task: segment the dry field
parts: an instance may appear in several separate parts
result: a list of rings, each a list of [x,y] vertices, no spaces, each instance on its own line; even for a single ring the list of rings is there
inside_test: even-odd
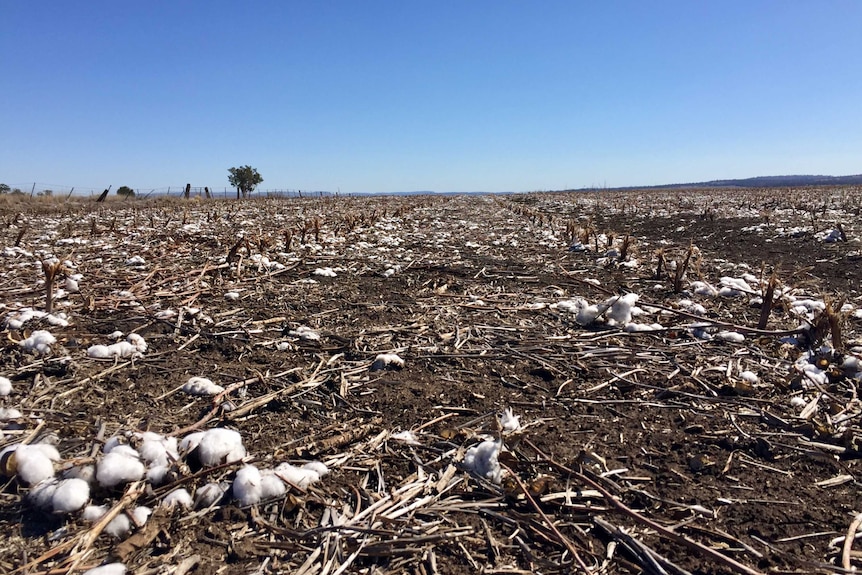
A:
[[[833,189],[570,193],[501,196],[333,198],[200,202],[0,203],[0,329],[0,450],[0,573],[74,574],[108,563],[101,573],[388,573],[840,573],[862,566],[860,482],[862,350],[862,189]]]

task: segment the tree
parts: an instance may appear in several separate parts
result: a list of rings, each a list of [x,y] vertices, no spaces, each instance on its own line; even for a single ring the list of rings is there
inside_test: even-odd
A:
[[[116,190],[116,194],[125,198],[130,198],[135,196],[134,190],[127,186],[122,186]]]
[[[236,167],[229,168],[229,183],[237,189],[237,198],[246,197],[254,190],[257,185],[263,182],[263,179],[256,169],[247,165],[238,168]]]
[[[0,183],[0,194],[5,194],[10,192],[11,190],[10,186],[4,183]]]

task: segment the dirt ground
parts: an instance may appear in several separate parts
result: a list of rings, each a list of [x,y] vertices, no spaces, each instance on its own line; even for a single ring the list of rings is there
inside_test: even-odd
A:
[[[244,509],[229,499],[206,511],[157,509],[166,493],[180,486],[192,492],[208,480],[231,480],[240,463],[202,469],[178,464],[167,485],[92,489],[92,500],[115,505],[123,496],[158,510],[130,539],[86,538],[94,527],[75,515],[59,516],[34,509],[12,473],[0,494],[0,572],[67,573],[119,559],[134,573],[842,573],[842,541],[860,511],[860,375],[841,370],[842,360],[861,351],[862,264],[859,189],[540,194],[494,197],[318,198],[276,201],[45,205],[3,206],[4,283],[0,290],[7,319],[24,306],[45,307],[40,260],[52,253],[81,272],[80,291],[57,299],[71,322],[62,328],[35,318],[20,329],[5,328],[0,371],[15,387],[0,405],[19,408],[23,416],[3,422],[2,446],[53,436],[63,460],[58,469],[96,460],[106,438],[134,430],[174,434],[218,426],[239,430],[254,465],[322,460],[331,472],[307,489]],[[717,286],[721,277],[749,273],[767,282],[771,273],[797,297],[847,304],[836,329],[793,333],[801,325],[787,301],[777,300],[764,328],[756,329],[761,311],[748,297],[726,298],[674,292],[672,275],[694,245],[682,287],[699,278]],[[578,296],[595,303],[626,292],[635,292],[656,332],[631,332],[604,324],[583,325],[555,304]],[[143,335],[150,348],[138,359],[97,360],[85,351],[116,330]],[[467,471],[463,455],[485,437],[503,438],[501,484]],[[233,412],[176,390],[191,376],[205,376],[229,388]],[[826,343],[840,349],[820,351],[829,383],[810,386],[794,362]],[[16,343],[37,329],[49,329],[58,339],[48,355],[32,355]],[[698,339],[690,330],[695,321],[744,334],[743,342]],[[503,435],[497,420],[510,407],[523,429]],[[849,241],[824,243],[820,235],[839,224]],[[676,314],[684,298],[702,304],[707,313]],[[382,353],[398,354],[404,367],[372,365]],[[317,331],[319,339],[307,341],[289,333],[302,325]],[[630,236],[624,261],[604,253]],[[852,546],[843,562],[858,567],[862,562]],[[759,375],[753,385],[740,376],[744,370]],[[409,429],[417,441],[397,439]],[[136,254],[145,265],[126,264]],[[332,267],[334,278],[315,272]]]

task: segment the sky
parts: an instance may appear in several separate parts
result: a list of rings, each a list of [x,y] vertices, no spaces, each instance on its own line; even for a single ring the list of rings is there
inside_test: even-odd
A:
[[[235,1],[0,0],[0,182],[27,189],[34,184],[83,190],[127,185],[138,190],[191,185],[225,188],[229,167],[251,165],[265,178],[260,188],[382,193],[421,190],[441,192],[522,191],[649,185],[788,174],[848,175],[862,173],[862,4],[859,0],[587,1],[420,0]]]

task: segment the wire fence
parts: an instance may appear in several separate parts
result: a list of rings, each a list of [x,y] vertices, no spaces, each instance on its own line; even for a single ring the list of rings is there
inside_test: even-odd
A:
[[[29,182],[16,184],[0,184],[0,192],[33,197],[97,197],[104,193],[105,188],[97,188]],[[180,186],[171,186],[156,188],[130,188],[134,194],[124,194],[130,197],[140,199],[163,196],[177,197],[224,198],[237,198],[237,192],[235,188],[223,187],[217,188],[205,186],[192,186],[188,184]],[[251,193],[249,197],[269,197],[292,198],[335,196],[340,194],[327,191],[290,189],[257,189]],[[123,188],[109,187],[109,195],[114,195]]]

